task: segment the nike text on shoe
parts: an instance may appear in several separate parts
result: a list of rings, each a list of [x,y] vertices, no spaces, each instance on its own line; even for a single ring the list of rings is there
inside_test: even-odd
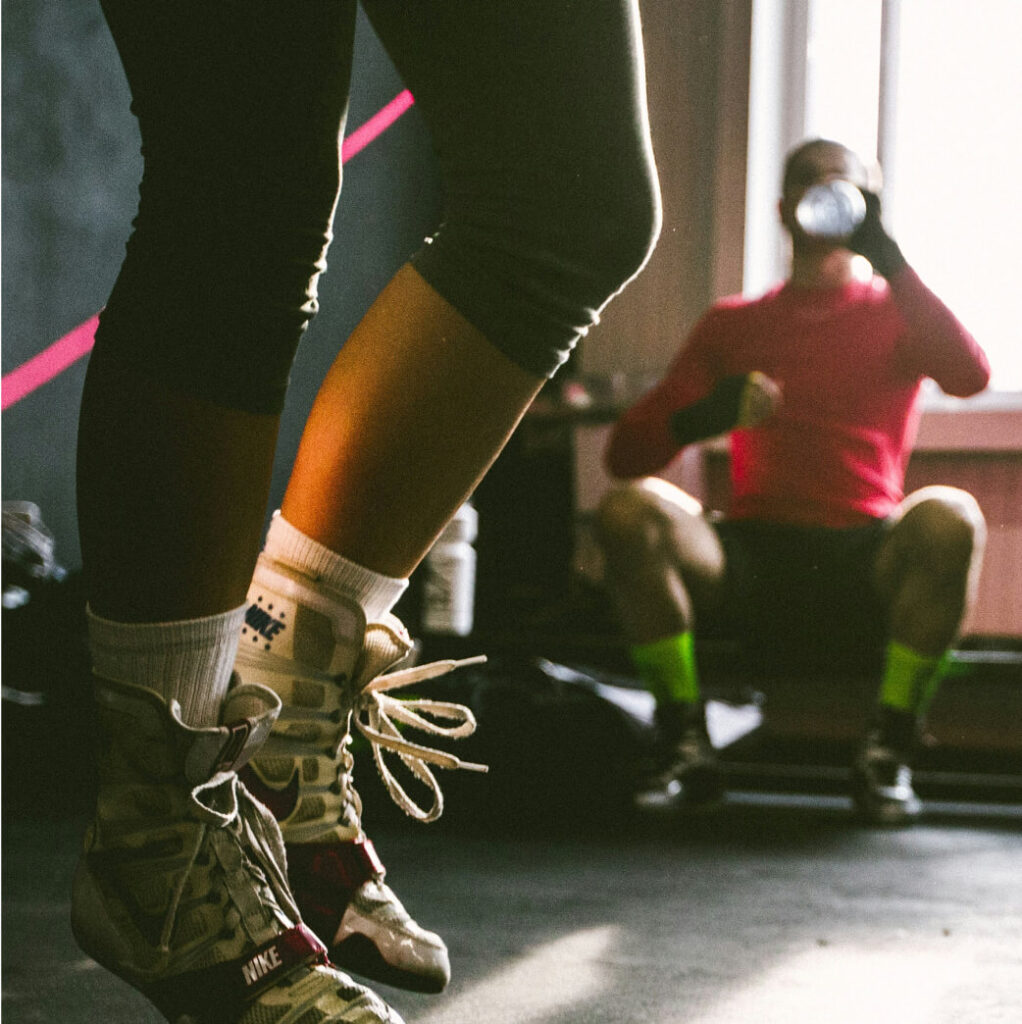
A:
[[[181,721],[180,706],[145,688],[97,680],[103,741],[96,815],[88,830],[72,888],[72,928],[79,946],[97,962],[142,992],[172,1024],[261,1024],[296,1020],[308,1024],[400,1024],[400,1017],[379,998],[330,965],[325,947],[302,921],[285,878],[283,843],[275,820],[246,792],[235,771],[264,740],[280,707],[276,695],[260,686],[235,685],[224,701],[221,726],[195,729]]]
[[[384,879],[386,871],[361,827],[361,800],[353,784],[352,725],[369,741],[377,767],[393,799],[411,816],[431,822],[442,813],[442,794],[431,767],[486,769],[405,739],[397,724],[453,739],[470,734],[476,725],[469,709],[445,702],[395,699],[389,691],[448,672],[466,662],[446,662],[387,672],[406,657],[412,645],[401,623],[391,615],[368,626],[358,605],[263,555],[254,576],[236,667],[241,679],[270,687],[280,696],[284,707],[267,743],[242,773],[247,786],[279,820],[287,848],[290,882],[304,919],[328,945],[332,961],[366,977],[416,991],[437,992],[445,988],[450,976],[449,954],[440,936],[417,925]],[[420,807],[399,782],[386,761],[393,754],[432,795],[431,807]]]

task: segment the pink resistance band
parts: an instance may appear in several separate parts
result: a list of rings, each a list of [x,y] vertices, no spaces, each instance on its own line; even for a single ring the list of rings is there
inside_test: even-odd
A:
[[[91,351],[98,322],[98,314],[78,326],[20,366],[3,376],[0,409],[5,410],[53,379]],[[398,120],[414,103],[414,98],[408,90],[404,90],[342,141],[341,162],[346,163]]]

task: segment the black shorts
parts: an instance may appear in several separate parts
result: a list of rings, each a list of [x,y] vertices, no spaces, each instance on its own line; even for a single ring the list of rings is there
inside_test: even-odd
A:
[[[703,634],[728,641],[742,667],[766,672],[841,666],[851,671],[873,671],[879,666],[887,636],[887,615],[874,581],[874,565],[889,525],[884,519],[859,527],[839,529],[782,525],[748,520],[724,521],[713,524],[725,551],[727,563],[721,607],[703,619]]]

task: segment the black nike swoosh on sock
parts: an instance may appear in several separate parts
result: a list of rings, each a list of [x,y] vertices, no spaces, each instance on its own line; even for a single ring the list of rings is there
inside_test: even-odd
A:
[[[299,788],[298,769],[295,767],[287,784],[283,787],[275,787],[268,784],[250,764],[243,767],[239,772],[239,777],[252,796],[268,808],[278,822],[282,822],[294,812],[299,802]]]

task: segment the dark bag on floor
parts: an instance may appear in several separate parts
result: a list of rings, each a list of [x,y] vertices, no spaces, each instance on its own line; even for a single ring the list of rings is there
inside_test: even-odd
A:
[[[465,704],[473,713],[479,726],[470,738],[436,743],[465,761],[484,763],[490,768],[486,775],[465,771],[440,771],[436,774],[444,792],[445,811],[440,824],[506,826],[514,830],[525,825],[614,821],[629,809],[637,774],[651,755],[653,739],[653,698],[628,680],[558,664],[539,658],[493,660],[483,665],[468,667],[416,687],[416,695]],[[364,798],[367,818],[379,817],[381,805],[390,801],[364,755],[359,757],[356,784]]]

